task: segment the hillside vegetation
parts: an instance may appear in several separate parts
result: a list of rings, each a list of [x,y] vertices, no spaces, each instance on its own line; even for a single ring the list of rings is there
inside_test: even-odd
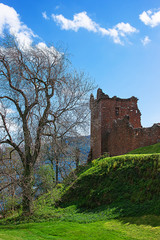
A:
[[[14,216],[12,215],[0,220],[0,239],[9,240],[30,240],[34,239],[38,240],[42,239],[87,240],[91,239],[98,240],[125,240],[155,240],[160,239],[160,153],[152,154],[131,154],[113,157],[102,157],[94,161],[89,165],[79,167],[79,170],[72,173],[68,179],[66,179],[65,185],[59,183],[56,188],[49,192],[44,194],[34,201],[34,214],[27,219],[20,215],[21,209]],[[146,149],[153,150],[153,145],[145,148]],[[77,179],[72,181],[76,175]]]
[[[75,204],[80,207],[91,208],[96,208],[102,206],[113,209],[123,216],[131,216],[147,214],[159,214],[160,212],[160,154],[137,154],[135,155],[131,154],[129,155],[125,155],[113,157],[101,158],[93,161],[90,168],[80,174],[76,181],[73,182],[66,190],[62,197],[61,202],[62,205],[68,205]]]
[[[160,143],[158,143],[156,144],[144,147],[139,148],[134,150],[128,153],[131,154],[149,154],[156,153],[160,153]]]

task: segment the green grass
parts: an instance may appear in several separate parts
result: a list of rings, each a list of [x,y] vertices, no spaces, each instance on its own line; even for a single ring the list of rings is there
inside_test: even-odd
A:
[[[160,153],[160,143],[158,143],[156,144],[144,147],[139,148],[134,150],[128,153],[131,154],[149,154],[156,153]]]
[[[40,240],[44,239],[48,240],[52,239],[61,240],[104,240],[147,240],[156,240],[160,239],[160,226],[155,227],[148,225],[138,225],[134,223],[132,224],[129,222],[124,222],[128,220],[124,220],[96,221],[98,222],[84,224],[84,223],[71,222],[61,221],[57,221],[38,223],[32,223],[16,225],[9,225],[0,227],[0,240]]]
[[[48,205],[42,205],[38,207],[34,213],[34,214],[29,217],[25,217],[25,218],[21,215],[16,214],[8,217],[2,220],[0,220],[0,225],[19,224],[31,222],[30,223],[36,222],[55,221],[64,221],[82,223],[90,223],[98,221],[108,221],[109,219],[113,219],[119,217],[119,215],[115,210],[115,208],[108,208],[107,206],[99,208],[92,210],[81,209],[74,205],[64,208],[56,207],[46,204]]]
[[[153,146],[145,147],[145,151],[156,151],[158,154],[142,154],[144,148],[140,150],[141,154],[133,154],[113,157],[101,158],[95,160],[88,166],[83,167],[77,174],[77,178],[70,184],[71,180],[73,179],[72,174],[66,182],[66,189],[61,185],[56,189],[42,196],[34,202],[34,215],[29,218],[24,218],[18,213],[0,221],[0,240],[41,240],[45,239],[68,240],[104,240],[160,240],[160,155],[157,150],[160,144],[156,144]],[[59,203],[59,207],[55,207],[55,203]]]
[[[112,240],[156,240],[160,239],[160,216],[149,215],[145,215],[140,217],[125,217],[121,218],[114,215],[114,209],[110,209],[106,207],[98,209],[90,210],[79,209],[75,206],[70,206],[66,208],[55,208],[50,206],[50,204],[46,204],[48,205],[43,205],[40,209],[36,211],[36,215],[32,216],[29,223],[25,223],[26,219],[20,224],[20,218],[15,218],[10,219],[10,224],[3,220],[0,221],[0,240],[41,240],[45,239],[70,240]],[[40,221],[35,223],[30,221]],[[50,216],[50,222],[49,219],[47,216]],[[45,220],[44,215],[46,218]]]
[[[80,207],[91,208],[96,208],[100,206],[106,205],[112,208],[115,208],[115,213],[120,212],[122,216],[131,216],[147,214],[160,214],[160,154],[129,154],[131,155],[126,155],[107,158],[95,159],[89,169],[83,172],[66,190],[62,196],[61,200],[62,206],[74,204]]]

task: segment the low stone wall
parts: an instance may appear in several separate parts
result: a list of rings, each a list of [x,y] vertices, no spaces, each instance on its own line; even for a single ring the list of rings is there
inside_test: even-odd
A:
[[[114,120],[112,128],[109,134],[108,133],[108,138],[106,142],[106,148],[111,156],[119,155],[127,153],[137,148],[146,146],[154,144],[158,142],[160,142],[160,126],[159,124],[155,124],[151,127],[147,128],[135,128],[130,124],[129,119],[126,115],[123,119]]]

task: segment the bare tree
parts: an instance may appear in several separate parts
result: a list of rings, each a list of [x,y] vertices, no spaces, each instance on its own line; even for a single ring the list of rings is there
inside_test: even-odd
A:
[[[56,139],[60,139],[68,134],[73,134],[78,131],[82,131],[81,129],[85,124],[88,114],[88,93],[93,89],[93,85],[83,72],[79,73],[72,69],[71,65],[67,59],[66,54],[58,52],[53,46],[49,47],[41,47],[36,45],[26,49],[21,48],[13,38],[7,37],[5,41],[1,41],[0,52],[0,139],[0,144],[10,145],[18,154],[23,166],[23,176],[21,180],[22,193],[23,197],[22,202],[24,214],[32,214],[33,184],[33,170],[41,149],[42,142],[45,142],[45,137],[49,137],[56,134]]]
[[[72,171],[76,168],[78,171],[79,165],[83,165],[87,163],[88,156],[90,147],[90,140],[89,136],[82,136],[74,131],[74,135],[69,136],[61,138],[57,138],[57,135],[55,133],[46,141],[41,150],[41,162],[45,163],[49,163],[55,171],[55,185],[64,180],[70,173]],[[69,132],[68,136],[71,133]]]
[[[22,165],[18,155],[14,149],[10,147],[5,148],[1,149],[0,166],[0,212],[2,212],[4,216],[7,210],[14,211],[16,206],[20,201],[20,197],[19,190],[20,189],[19,182],[20,184],[19,177],[21,176],[22,172]]]
[[[55,169],[55,184],[56,186],[59,182],[59,169],[60,161],[62,160],[62,156],[65,155],[66,149],[66,144],[64,140],[63,142],[63,138],[61,139],[57,139],[57,136],[55,132],[48,140],[48,143],[46,147],[45,145],[45,150],[43,152],[43,159],[44,157],[46,161],[49,162],[53,169]]]

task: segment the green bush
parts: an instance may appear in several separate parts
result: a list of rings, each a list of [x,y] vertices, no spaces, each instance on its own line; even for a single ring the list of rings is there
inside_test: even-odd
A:
[[[51,165],[47,164],[45,165],[41,165],[36,174],[36,184],[41,193],[45,193],[52,190],[54,188],[55,184],[55,173]]]

